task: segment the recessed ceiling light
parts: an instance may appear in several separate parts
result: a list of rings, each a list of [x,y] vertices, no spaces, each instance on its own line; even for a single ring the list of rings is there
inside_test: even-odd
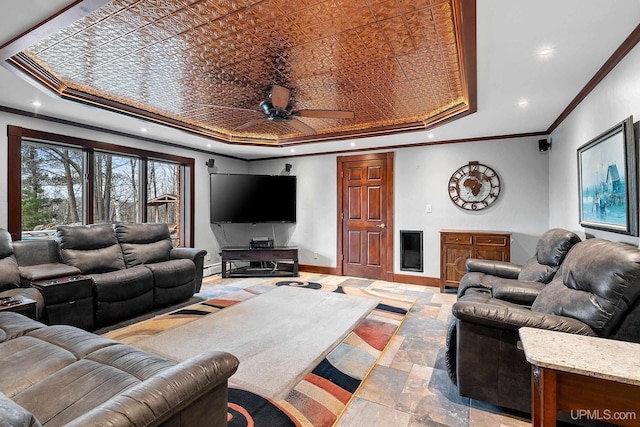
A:
[[[208,147],[210,148],[212,146],[211,143],[208,143],[207,146]]]
[[[430,139],[433,139],[434,138],[434,134],[433,133],[430,133],[426,136]]]
[[[292,153],[295,153],[295,149],[291,148],[293,149],[290,149],[291,154]]]
[[[42,105],[40,101],[34,101],[33,100],[32,105],[36,107],[40,107]]]
[[[146,133],[147,132],[147,128],[143,127],[140,129],[142,133]]]
[[[537,51],[537,54],[538,58],[543,60],[546,59],[550,58],[553,54],[554,51],[553,46],[549,45],[544,45],[540,47],[539,47]]]
[[[523,99],[518,100],[517,105],[521,108],[525,108],[527,107],[529,103],[528,100],[523,98]]]
[[[350,145],[351,147],[355,147],[356,145],[356,143],[355,142],[351,142]]]

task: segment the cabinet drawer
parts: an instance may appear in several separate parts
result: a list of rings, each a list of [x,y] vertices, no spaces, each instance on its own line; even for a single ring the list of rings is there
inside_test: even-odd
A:
[[[473,236],[469,234],[443,234],[442,239],[443,243],[454,244],[462,244],[471,245],[473,240]]]
[[[475,245],[482,246],[506,246],[508,237],[503,235],[476,235],[475,238]]]

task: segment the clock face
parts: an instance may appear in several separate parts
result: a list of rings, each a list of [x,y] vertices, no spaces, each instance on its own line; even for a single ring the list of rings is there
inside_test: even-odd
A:
[[[480,210],[486,208],[498,198],[500,191],[500,179],[496,172],[488,166],[475,162],[469,162],[469,164],[463,166],[456,170],[452,175],[449,182],[449,195],[452,201],[461,208],[469,210]]]

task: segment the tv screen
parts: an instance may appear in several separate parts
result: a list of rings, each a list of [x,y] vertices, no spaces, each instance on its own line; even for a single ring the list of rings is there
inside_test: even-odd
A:
[[[296,176],[290,176],[233,174],[210,174],[210,217],[211,223],[237,223],[296,222]]]

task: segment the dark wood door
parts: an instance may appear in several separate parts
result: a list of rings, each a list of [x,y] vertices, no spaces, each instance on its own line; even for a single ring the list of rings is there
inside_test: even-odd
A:
[[[391,154],[382,154],[339,158],[340,172],[341,210],[339,217],[341,224],[342,253],[340,254],[343,274],[376,279],[389,279],[393,273],[393,233],[392,229],[393,213],[393,197],[392,186],[393,159]]]

